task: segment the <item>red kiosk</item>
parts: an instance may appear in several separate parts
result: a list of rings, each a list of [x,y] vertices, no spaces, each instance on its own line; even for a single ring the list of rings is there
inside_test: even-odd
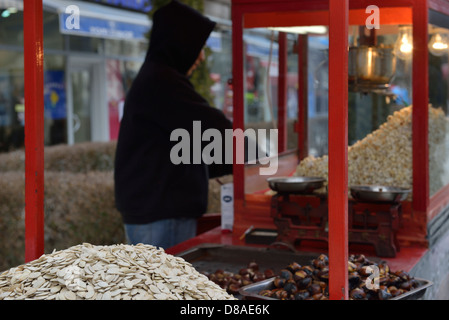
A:
[[[386,259],[393,268],[409,271],[424,257],[433,243],[429,225],[436,223],[441,226],[447,221],[446,210],[449,204],[449,183],[431,195],[429,189],[429,143],[428,139],[429,121],[428,105],[429,99],[428,57],[429,23],[449,29],[449,6],[445,0],[313,0],[232,0],[233,77],[234,129],[244,129],[244,63],[243,30],[249,28],[308,26],[324,25],[329,29],[329,54],[328,157],[328,191],[327,195],[328,221],[328,246],[318,249],[327,252],[329,259],[329,295],[332,300],[348,299],[347,277],[348,245],[348,126],[348,30],[350,25],[364,26],[367,18],[366,8],[371,5],[378,6],[382,25],[411,25],[413,30],[412,73],[413,108],[412,129],[412,158],[413,164],[412,201],[402,201],[403,223],[398,232],[398,240],[402,249],[393,257]],[[26,182],[26,261],[38,258],[43,252],[43,94],[42,1],[24,1],[25,82],[27,107],[25,112]],[[257,191],[266,181],[267,176],[257,176],[258,166],[234,164],[234,227],[232,233],[222,233],[220,227],[215,228],[168,250],[169,253],[177,254],[202,243],[212,243],[247,246],[241,236],[250,226],[274,228],[271,206],[272,196]],[[306,120],[307,106],[304,102],[304,91],[306,87],[304,63],[307,57],[299,54],[298,85],[298,150],[291,152],[286,149],[286,47],[285,35],[281,31],[279,39],[278,125],[279,133],[279,176],[290,174],[307,154],[307,125]],[[300,53],[305,40],[304,36],[298,36],[298,44]]]

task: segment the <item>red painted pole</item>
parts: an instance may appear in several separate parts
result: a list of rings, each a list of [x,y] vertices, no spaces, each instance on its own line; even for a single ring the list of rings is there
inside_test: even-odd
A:
[[[413,96],[412,124],[413,166],[413,211],[426,214],[429,206],[429,169],[428,130],[428,49],[427,45],[428,41],[428,2],[427,1],[415,1],[412,9],[413,21],[413,59],[412,66],[413,74],[412,78]]]
[[[278,149],[279,153],[286,151],[287,147],[287,71],[287,60],[288,56],[287,47],[287,34],[284,32],[279,32],[278,39],[279,48],[278,75],[278,142],[279,140]]]
[[[329,241],[329,299],[334,300],[348,299],[348,188],[348,160],[347,156],[348,142],[348,15],[348,0],[329,0],[329,93],[329,115],[328,121],[329,132],[328,143],[329,152],[328,173]]]
[[[233,70],[233,130],[240,129],[244,130],[244,64],[243,60],[244,56],[243,43],[243,15],[239,6],[232,6],[232,22]],[[234,143],[234,157],[233,166],[234,188],[234,198],[236,203],[240,200],[244,201],[244,188],[245,186],[244,165],[236,163],[235,159],[236,155],[236,149]]]
[[[24,3],[24,41],[25,105],[25,260],[26,262],[36,259],[44,253],[44,150],[44,109],[43,86],[43,9],[42,0],[26,0]]]

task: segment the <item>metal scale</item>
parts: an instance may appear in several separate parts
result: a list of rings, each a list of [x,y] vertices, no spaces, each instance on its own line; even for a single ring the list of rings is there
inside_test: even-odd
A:
[[[268,179],[270,188],[278,193],[271,198],[271,216],[277,228],[278,234],[275,244],[281,244],[293,250],[303,240],[309,240],[328,241],[328,209],[327,194],[315,192],[323,186],[324,179],[312,177],[285,177]],[[350,188],[353,199],[349,199],[348,210],[348,233],[349,243],[368,244],[374,247],[377,255],[381,257],[395,257],[400,248],[396,236],[401,223],[402,212],[401,203],[406,197],[409,191],[405,189],[379,186],[359,186]]]

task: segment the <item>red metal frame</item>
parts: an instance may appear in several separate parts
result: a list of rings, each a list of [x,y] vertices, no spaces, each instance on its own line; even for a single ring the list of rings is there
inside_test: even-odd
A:
[[[43,7],[42,0],[36,1],[24,1],[24,36],[25,102],[25,260],[26,262],[36,259],[44,253],[44,139],[44,109],[43,86]]]
[[[413,211],[418,214],[423,213],[427,216],[429,205],[429,162],[428,139],[428,45],[428,5],[427,1],[415,1],[414,5],[412,9],[413,15],[413,77],[412,81],[413,93],[412,134],[413,144],[412,156],[413,162]]]
[[[347,230],[348,226],[347,221],[347,180],[347,92],[348,88],[347,79],[348,11],[348,0],[329,0],[329,3],[316,2],[288,1],[267,3],[263,1],[256,6],[249,5],[250,1],[234,1],[232,8],[233,30],[233,78],[235,82],[234,91],[234,128],[243,128],[244,119],[243,100],[243,81],[243,49],[242,38],[244,22],[244,15],[251,12],[290,11],[296,12],[313,8],[318,8],[335,12],[329,19],[329,24],[332,34],[330,44],[330,50],[336,54],[330,60],[329,82],[336,85],[330,89],[329,94],[332,98],[329,107],[329,132],[333,132],[329,137],[329,236],[329,261],[331,272],[330,276],[329,291],[330,299],[348,299],[347,280]],[[245,203],[244,187],[245,181],[243,166],[234,163],[234,196],[236,203],[236,211]],[[285,56],[280,53],[281,61]],[[284,46],[281,37],[280,46]]]
[[[428,16],[426,12],[431,9],[449,16],[449,3],[444,0],[321,0],[309,1],[279,0],[233,0],[232,4],[234,65],[233,69],[234,79],[241,83],[243,78],[242,71],[242,28],[277,26],[329,24],[330,28],[330,46],[329,81],[332,85],[329,90],[329,164],[329,213],[331,221],[329,225],[329,253],[334,279],[331,290],[333,298],[347,298],[343,268],[347,253],[347,225],[344,221],[347,214],[347,112],[347,67],[346,63],[347,59],[347,26],[351,24],[363,25],[366,18],[365,8],[370,5],[377,5],[381,11],[381,24],[412,24],[414,44],[413,57],[413,118],[412,122],[413,168],[413,199],[410,224],[419,227],[434,218],[449,202],[449,186],[442,188],[435,196],[429,197],[428,126],[428,51],[427,47],[428,37]],[[249,209],[254,214],[255,208],[245,208],[245,200],[249,196],[244,194],[245,179],[243,165],[235,165],[234,172],[236,211]],[[239,128],[243,123],[243,86],[236,85],[234,93],[234,127]],[[300,121],[305,108],[300,103],[298,117],[297,131],[300,139],[306,138],[306,126]],[[304,88],[301,79],[299,74],[299,86]],[[299,159],[305,157],[304,153],[299,152]],[[245,220],[239,217],[236,222]],[[304,146],[298,141],[298,147]],[[301,68],[301,54],[299,60]]]

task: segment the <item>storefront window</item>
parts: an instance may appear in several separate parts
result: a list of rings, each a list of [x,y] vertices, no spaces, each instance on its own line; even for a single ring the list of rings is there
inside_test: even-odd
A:
[[[70,38],[69,39],[69,50],[72,51],[86,52],[95,53],[102,53],[104,52],[103,45],[103,39],[99,38],[90,37],[82,36],[76,36],[70,35],[66,37]]]

